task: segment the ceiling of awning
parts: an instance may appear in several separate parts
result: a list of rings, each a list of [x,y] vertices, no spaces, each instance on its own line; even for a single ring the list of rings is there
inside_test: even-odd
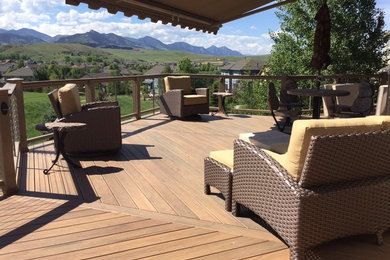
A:
[[[87,4],[90,9],[96,10],[100,8],[105,8],[111,13],[123,12],[125,16],[129,17],[135,15],[140,19],[150,18],[152,22],[156,22],[160,21],[164,24],[170,23],[174,26],[179,25],[184,28],[194,29],[216,34],[221,26],[225,23],[278,6],[297,1],[295,0],[287,0],[282,2],[273,0],[180,0],[89,0],[66,0],[67,4],[78,6],[81,2]]]

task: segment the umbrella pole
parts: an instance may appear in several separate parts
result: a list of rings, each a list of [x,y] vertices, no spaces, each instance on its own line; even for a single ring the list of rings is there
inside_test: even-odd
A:
[[[319,69],[318,72],[317,81],[316,79],[316,84],[317,90],[319,90],[321,85],[322,78],[321,69]]]

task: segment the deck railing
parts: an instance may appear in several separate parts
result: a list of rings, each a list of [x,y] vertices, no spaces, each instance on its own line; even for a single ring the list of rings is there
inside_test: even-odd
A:
[[[142,82],[146,79],[157,79],[163,84],[161,79],[168,75],[190,75],[188,74],[160,74],[156,75],[128,76],[63,80],[47,81],[25,82],[20,79],[9,79],[4,87],[0,89],[0,104],[2,108],[0,115],[0,137],[1,141],[0,158],[0,186],[2,186],[5,193],[10,193],[17,189],[16,181],[18,161],[20,157],[20,153],[27,151],[29,143],[44,139],[51,137],[50,134],[27,139],[25,111],[24,104],[23,91],[31,89],[53,87],[60,87],[68,83],[73,83],[85,86],[85,96],[86,102],[92,102],[96,100],[95,86],[100,83],[131,82],[131,90],[133,102],[132,107],[132,113],[122,115],[122,119],[128,119],[133,117],[137,120],[141,119],[142,114],[154,112],[160,108],[153,102],[153,107],[142,111],[141,108],[141,88]],[[225,87],[224,83],[226,79],[232,79],[244,81],[264,80],[267,81],[278,81],[282,83],[288,79],[293,79],[299,82],[305,80],[314,82],[319,78],[315,75],[275,76],[219,75],[197,74],[191,74],[191,78],[214,79],[218,79],[220,83],[218,91],[223,91]],[[373,79],[380,84],[386,84],[389,80],[387,74],[380,74],[368,75],[355,74],[351,75],[326,75],[322,76],[323,80],[335,82],[360,79],[372,80]],[[254,109],[241,109],[237,108],[232,110],[243,113],[260,113],[269,112],[268,110]],[[161,85],[159,89],[165,89]],[[217,107],[211,107],[211,109],[217,109]],[[154,88],[153,90],[153,101],[154,99]]]

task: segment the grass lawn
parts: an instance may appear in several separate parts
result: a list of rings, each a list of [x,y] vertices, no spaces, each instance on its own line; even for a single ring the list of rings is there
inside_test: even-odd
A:
[[[41,135],[41,132],[35,130],[35,125],[46,122],[51,121],[51,119],[55,114],[48,97],[46,93],[28,92],[24,92],[24,97],[25,111],[26,121],[27,137],[30,138]],[[133,101],[131,96],[125,95],[117,95],[118,102],[121,108],[121,115],[129,114],[133,112]],[[145,101],[141,100],[141,110],[145,110],[153,107],[153,102],[149,100]],[[84,97],[81,97],[82,103],[86,103]],[[154,105],[157,106],[157,104]]]

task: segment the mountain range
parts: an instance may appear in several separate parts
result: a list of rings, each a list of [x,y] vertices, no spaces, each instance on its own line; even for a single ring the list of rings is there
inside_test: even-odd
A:
[[[208,48],[194,46],[184,42],[177,42],[170,44],[166,44],[153,37],[148,36],[137,39],[128,37],[124,37],[111,33],[107,34],[103,34],[92,30],[85,33],[70,35],[59,35],[52,37],[34,30],[25,28],[17,30],[8,30],[0,29],[0,45],[10,45],[21,44],[42,43],[46,42],[55,43],[76,43],[86,45],[92,47],[104,48],[123,49],[134,50],[141,49],[164,50],[171,50],[184,51],[197,54],[213,55],[218,56],[243,56],[240,52],[232,50],[224,46],[220,47],[212,46]]]

